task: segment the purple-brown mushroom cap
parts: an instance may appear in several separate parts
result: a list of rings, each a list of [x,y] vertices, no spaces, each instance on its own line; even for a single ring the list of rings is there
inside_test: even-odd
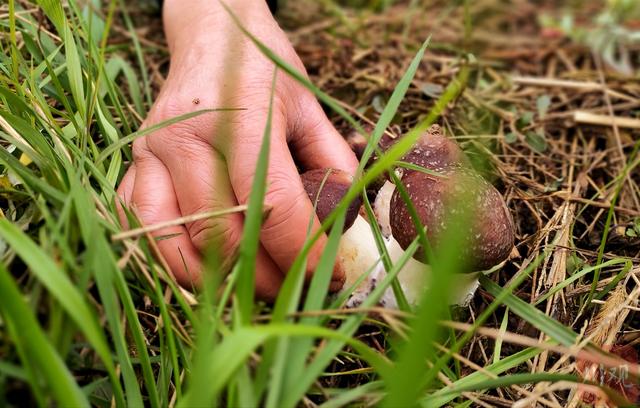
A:
[[[507,259],[514,244],[514,229],[512,220],[502,196],[491,184],[470,169],[458,166],[439,168],[440,177],[414,171],[404,174],[402,181],[422,223],[426,228],[426,233],[432,248],[437,252],[442,243],[440,242],[449,225],[461,225],[452,218],[463,213],[472,219],[462,225],[465,230],[461,231],[463,242],[460,248],[461,262],[469,272],[487,269]],[[390,211],[390,222],[393,235],[403,249],[407,248],[417,235],[417,230],[412,220],[407,206],[396,188],[391,200]],[[422,261],[423,250],[417,250],[415,257]]]
[[[461,165],[468,166],[469,162],[463,151],[455,141],[444,136],[439,125],[432,125],[427,132],[424,133],[409,152],[403,156],[402,161],[414,164],[427,169],[436,171],[442,168],[453,165]]]
[[[345,195],[352,183],[352,176],[344,171],[332,169],[314,169],[303,173],[301,177],[304,187],[311,201],[316,207],[316,214],[321,222],[333,211]],[[359,210],[361,203],[360,197],[356,197],[350,204],[347,210],[343,229],[346,231],[354,222]]]

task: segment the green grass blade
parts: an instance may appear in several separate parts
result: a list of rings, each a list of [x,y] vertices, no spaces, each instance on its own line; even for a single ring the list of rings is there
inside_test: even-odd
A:
[[[381,255],[381,259],[386,271],[389,272],[392,267],[390,256],[386,247],[385,241],[380,230],[380,228],[377,222],[372,222],[370,225],[378,250]],[[407,312],[410,312],[410,307],[407,301],[398,279],[395,279],[390,283],[397,303],[400,310]],[[363,192],[363,205],[366,211],[367,219],[374,220],[376,218],[366,192]]]
[[[283,406],[287,407],[295,405],[323,371],[325,368],[346,343],[339,340],[333,340],[326,343],[322,349],[316,354],[296,383],[289,388],[285,400],[283,400]],[[386,290],[402,268],[413,255],[418,247],[417,241],[414,241],[406,250],[387,275],[376,287],[360,306],[364,308],[370,307],[376,304]],[[343,322],[337,332],[344,336],[352,336],[366,316],[363,314],[358,314],[350,317]]]
[[[43,10],[48,18],[49,18],[56,28],[57,32],[61,34],[64,32],[64,28],[66,21],[65,15],[63,10],[62,3],[56,0],[36,0],[36,2]]]
[[[260,243],[260,234],[263,217],[264,200],[267,187],[267,170],[268,172],[274,94],[278,69],[274,67],[267,117],[261,146],[255,170],[252,188],[249,198],[247,212],[244,219],[243,238],[240,244],[236,288],[241,324],[246,324],[250,322],[254,304],[256,259]]]
[[[357,387],[343,391],[338,394],[319,406],[319,408],[338,408],[346,406],[349,406],[358,400],[371,395],[381,390],[383,383],[380,381],[371,381]]]
[[[478,371],[472,373],[454,382],[449,388],[457,390],[463,387],[472,387],[476,390],[480,390],[478,384],[483,381],[490,378],[487,373],[498,375],[517,367],[529,360],[540,354],[542,350],[535,348],[527,348],[502,359],[485,367],[486,372]],[[426,406],[443,406],[450,402],[461,394],[448,393],[447,388],[442,388],[421,401],[421,405]]]
[[[522,270],[515,276],[511,279],[510,283],[494,300],[475,320],[471,329],[464,334],[449,347],[449,351],[440,357],[438,359],[428,371],[424,379],[425,383],[430,383],[436,377],[438,372],[443,368],[451,358],[453,354],[459,351],[472,337],[476,329],[482,325],[503,302],[507,296],[524,282],[526,278],[530,276],[531,272],[537,268],[543,260],[547,258],[549,254],[545,252],[534,259],[527,267]]]
[[[25,302],[16,284],[7,271],[4,264],[0,263],[0,309],[4,320],[7,325],[16,346],[24,350],[21,354],[30,360],[30,365],[37,369],[37,373],[45,382],[47,388],[60,406],[79,407],[89,407],[89,403],[66,366],[62,358],[58,355],[40,326],[32,312]],[[39,387],[41,384],[32,384],[33,387]]]
[[[228,108],[221,108],[219,109],[204,109],[177,116],[140,130],[133,133],[120,139],[116,142],[110,145],[101,151],[99,157],[95,160],[95,164],[98,165],[115,152],[121,149],[138,138],[148,135],[154,132],[176,123],[196,117],[203,114],[220,111],[234,111],[240,109]]]
[[[588,274],[598,269],[604,268],[622,263],[626,264],[625,269],[629,270],[632,265],[630,261],[623,259],[613,259],[598,265],[590,267],[583,268],[583,269],[571,275],[570,277],[555,285],[546,293],[535,300],[534,305],[538,305],[551,297],[556,293]]]
[[[570,329],[545,314],[534,306],[523,301],[514,295],[508,294],[502,299],[502,303],[509,307],[511,311],[543,332],[556,341],[565,346],[569,347],[575,345],[577,334]],[[492,281],[484,276],[480,276],[480,282],[482,287],[494,296],[498,296],[503,292],[502,288]]]
[[[85,105],[86,103],[84,87],[83,72],[77,46],[72,32],[68,25],[64,26],[63,35],[65,47],[65,53],[67,65],[67,76],[70,84],[70,88],[76,107],[77,111],[83,119],[89,121],[90,118],[85,118],[86,110]]]
[[[431,270],[429,286],[423,295],[415,316],[411,321],[411,332],[406,341],[397,345],[398,355],[393,370],[382,375],[388,392],[380,405],[392,407],[414,405],[421,395],[421,387],[429,382],[426,361],[434,358],[433,342],[438,338],[441,330],[439,320],[447,316],[449,295],[455,274],[460,272],[464,266],[459,255],[459,246],[464,245],[465,239],[463,232],[467,230],[464,226],[473,221],[474,213],[463,203],[472,202],[469,196],[460,200],[455,212],[456,216],[446,220],[447,227],[440,238],[441,246],[430,258]],[[406,200],[407,205],[411,202],[407,195]],[[406,378],[411,378],[415,381],[407,382]]]
[[[573,375],[545,373],[517,373],[491,379],[486,379],[473,384],[466,384],[462,385],[458,384],[454,387],[447,387],[442,390],[441,395],[445,396],[470,391],[490,389],[509,386],[511,385],[532,384],[549,381],[552,382],[564,381],[575,382],[581,382],[578,377]],[[427,406],[436,406],[438,405],[424,404]]]
[[[210,360],[202,363],[208,368],[208,374],[195,377],[189,389],[178,407],[205,406],[211,406],[214,401],[214,396],[219,393],[227,382],[241,365],[245,363],[251,353],[261,344],[269,338],[275,337],[292,336],[315,337],[331,339],[336,339],[350,345],[366,360],[379,371],[390,369],[390,363],[380,355],[358,340],[351,337],[329,329],[319,327],[288,324],[272,324],[264,326],[241,326],[226,336],[222,342],[211,354]]]
[[[62,306],[83,332],[101,357],[105,365],[112,368],[110,352],[101,328],[94,314],[78,290],[63,271],[31,240],[17,227],[5,219],[0,219],[0,235],[16,252],[27,265],[32,273],[49,291]]]
[[[88,193],[76,176],[71,180],[72,188],[70,193],[73,200],[82,237],[87,248],[85,256],[88,269],[95,280],[104,310],[111,332],[124,382],[128,405],[139,406],[143,404],[141,392],[128,351],[128,347],[125,341],[125,332],[121,324],[121,317],[120,302],[122,302],[127,320],[131,328],[131,335],[138,351],[146,386],[149,390],[152,406],[157,406],[155,386],[146,348],[135,308],[128,290],[114,259],[114,254],[110,249],[105,237],[103,229],[97,220],[95,207]]]
[[[424,54],[430,42],[430,36],[424,42],[395,88],[391,96],[379,118],[361,158],[358,173],[363,171],[380,139],[393,119],[415,75],[424,56]]]

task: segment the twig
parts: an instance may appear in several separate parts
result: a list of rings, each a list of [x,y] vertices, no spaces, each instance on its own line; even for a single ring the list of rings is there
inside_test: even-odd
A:
[[[565,80],[553,78],[532,77],[526,76],[513,76],[510,80],[514,83],[524,85],[550,87],[578,89],[589,91],[604,91],[611,96],[633,102],[637,101],[637,99],[626,94],[612,90],[597,82],[589,81],[579,81]]]
[[[576,123],[588,124],[606,126],[615,126],[625,128],[640,129],[640,119],[637,119],[625,117],[594,114],[589,112],[581,111],[574,111],[574,119]]]
[[[600,363],[607,367],[616,367],[626,363],[630,370],[629,374],[636,377],[640,375],[640,365],[629,362],[621,358],[598,353],[595,351],[580,349],[576,346],[568,347],[547,342],[540,342],[536,339],[521,335],[509,332],[503,333],[496,329],[482,327],[474,328],[477,334],[493,338],[502,338],[504,342],[551,351],[562,355],[566,355],[592,363]],[[446,321],[441,321],[440,324],[460,331],[466,331],[474,329],[472,325],[460,322]]]
[[[246,205],[240,205],[221,210],[198,213],[146,226],[125,231],[112,236],[112,241],[118,241],[138,236],[165,228],[189,223],[204,219],[217,217],[233,213],[246,211],[249,207]],[[265,211],[269,211],[271,209],[265,207]]]

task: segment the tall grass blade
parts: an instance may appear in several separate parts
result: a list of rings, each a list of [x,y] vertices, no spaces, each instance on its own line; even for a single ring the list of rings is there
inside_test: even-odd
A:
[[[79,407],[89,407],[89,403],[62,359],[57,353],[30,309],[25,302],[15,282],[11,277],[4,264],[0,263],[0,311],[17,348],[21,350],[22,359],[28,359],[28,365],[33,368],[32,374],[36,375],[31,384],[33,388],[40,388],[43,380],[45,386],[60,406]]]
[[[274,67],[267,117],[261,146],[255,170],[252,188],[249,198],[247,212],[244,219],[243,238],[240,244],[236,288],[241,324],[246,324],[250,322],[253,309],[255,286],[256,260],[257,254],[260,243],[260,233],[263,216],[264,200],[268,183],[267,176],[271,138],[271,131],[273,108],[273,102],[278,69]]]

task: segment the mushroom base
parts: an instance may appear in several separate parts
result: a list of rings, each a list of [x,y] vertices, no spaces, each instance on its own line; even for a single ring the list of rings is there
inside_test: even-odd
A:
[[[337,259],[345,272],[346,278],[343,288],[337,296],[351,290],[350,295],[346,303],[346,307],[353,308],[360,306],[386,276],[385,270],[370,226],[363,217],[357,216],[352,227],[347,230],[341,239],[340,246],[338,250]],[[417,306],[423,293],[427,288],[431,271],[430,267],[414,259],[410,258],[398,274],[398,279],[408,302],[413,307]],[[456,274],[453,280],[454,286],[451,291],[450,304],[454,305],[467,306],[477,290],[479,272],[468,274]],[[393,237],[384,240],[392,262],[396,263],[402,256],[404,251]],[[378,303],[384,307],[397,309],[398,307],[392,288],[387,288]]]

